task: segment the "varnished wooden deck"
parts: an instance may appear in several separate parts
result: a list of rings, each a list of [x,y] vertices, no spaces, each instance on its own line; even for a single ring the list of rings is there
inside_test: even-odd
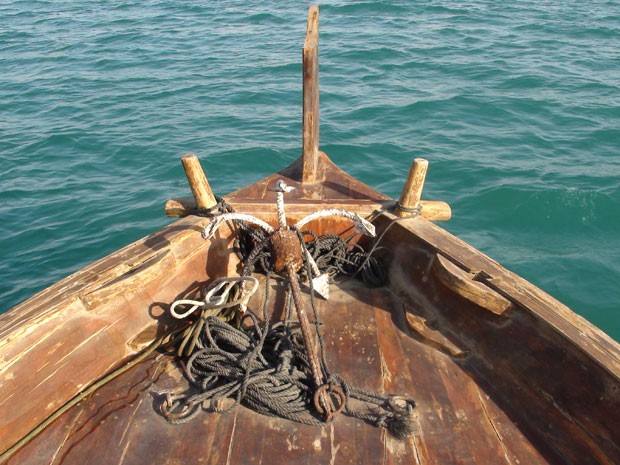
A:
[[[321,463],[506,464],[529,464],[556,463],[538,451],[540,444],[533,444],[495,400],[472,379],[462,367],[463,355],[454,357],[412,337],[406,317],[404,304],[386,288],[368,289],[356,281],[350,281],[339,287],[333,287],[330,302],[319,301],[320,317],[325,323],[326,349],[329,367],[350,382],[369,389],[406,395],[416,400],[417,433],[411,440],[397,441],[383,431],[342,415],[330,426],[324,428],[312,427],[259,415],[243,407],[223,415],[204,413],[185,425],[170,425],[156,413],[155,405],[161,392],[186,385],[170,356],[155,356],[126,373],[65,414],[43,433],[11,458],[9,464],[181,464],[198,463],[221,464]]]

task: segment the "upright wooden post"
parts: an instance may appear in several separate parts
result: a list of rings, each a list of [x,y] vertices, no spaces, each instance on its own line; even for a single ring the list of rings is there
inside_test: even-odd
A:
[[[213,193],[197,156],[193,154],[187,154],[180,157],[190,186],[190,187],[198,208],[201,209],[208,209],[216,205],[217,201]]]
[[[318,64],[318,39],[319,11],[318,6],[311,6],[308,13],[306,37],[303,48],[303,130],[302,183],[309,183],[315,182],[317,173],[319,140],[319,87]]]
[[[395,211],[395,214],[401,217],[411,215],[411,211],[407,211],[415,208],[420,205],[421,194],[423,189],[426,174],[428,167],[428,161],[421,158],[416,158],[412,164],[406,181],[403,187],[400,198]]]

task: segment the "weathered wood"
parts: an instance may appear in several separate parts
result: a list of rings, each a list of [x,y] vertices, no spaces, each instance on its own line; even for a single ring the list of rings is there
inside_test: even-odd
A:
[[[421,207],[419,215],[424,218],[430,221],[448,221],[451,217],[451,208],[447,202],[441,201],[423,200],[418,201],[418,206]]]
[[[377,220],[377,226],[393,225],[383,238],[396,262],[390,272],[390,281],[395,292],[417,305],[434,309],[433,326],[470,354],[462,359],[462,366],[488,395],[535,439],[534,445],[544,456],[562,463],[614,463],[620,460],[620,433],[611,425],[620,423],[620,370],[618,364],[619,345],[609,340],[605,342],[598,331],[548,296],[525,281],[509,272],[479,252],[423,219],[404,219],[392,224],[396,217],[383,213]],[[479,304],[465,302],[457,293],[446,292],[446,287],[432,271],[432,261],[437,251],[466,270],[482,270],[485,283],[500,293],[510,297],[514,307],[503,321],[490,313],[485,319],[479,311]],[[583,329],[577,333],[573,325],[578,325]]]
[[[185,217],[192,214],[193,211],[196,211],[197,206],[194,198],[187,197],[181,198],[172,198],[166,201],[164,208],[164,212],[168,217],[175,218],[180,218]]]
[[[21,304],[10,312],[0,316],[0,408],[2,412],[0,427],[0,454],[72,397],[154,339],[158,323],[157,318],[164,312],[161,307],[186,290],[195,287],[196,280],[205,280],[209,274],[220,276],[235,268],[237,261],[226,240],[203,241],[195,227],[206,223],[206,219],[188,218],[139,241],[89,266]],[[151,335],[138,346],[133,343],[137,335],[151,331]],[[227,234],[228,228],[224,227],[221,234]]]
[[[214,206],[217,202],[202,168],[199,160],[197,156],[193,154],[187,154],[180,157],[190,186],[190,187],[198,208],[203,209],[208,209]]]
[[[496,264],[470,248],[462,249],[447,236],[430,233],[440,229],[421,219],[402,219],[393,225],[383,241],[401,269],[390,271],[391,290],[370,290],[353,282],[333,291],[330,302],[317,301],[321,320],[325,325],[327,354],[331,369],[362,387],[409,395],[416,400],[419,431],[412,440],[401,443],[368,426],[342,416],[332,428],[317,430],[281,420],[265,419],[244,409],[228,416],[206,415],[200,428],[170,426],[154,413],[150,393],[161,388],[130,387],[131,396],[117,396],[118,391],[132,385],[123,379],[107,387],[109,393],[85,403],[83,414],[69,413],[39,439],[23,449],[10,463],[27,463],[38,460],[45,451],[64,458],[65,463],[103,463],[107,456],[96,453],[111,437],[118,438],[118,462],[129,458],[136,463],[164,454],[167,460],[190,461],[193,453],[217,463],[260,463],[274,450],[286,461],[300,456],[345,463],[378,454],[387,463],[536,463],[570,462],[587,453],[583,463],[612,463],[614,459],[614,404],[619,396],[610,393],[619,382],[610,377],[600,385],[576,386],[581,378],[604,380],[585,352],[580,355],[541,320],[527,315],[523,306],[512,312],[507,326],[498,326],[497,319],[484,319],[474,305],[449,292],[433,272],[431,264],[438,243],[463,270],[501,270]],[[149,267],[172,266],[167,258],[156,259],[169,245],[174,249],[177,273],[184,276],[185,283],[167,281],[168,293],[191,287],[190,281],[204,272],[205,257],[209,271],[224,253],[215,242],[201,252],[199,232],[206,219],[183,219],[184,230],[174,225],[149,243],[158,244],[151,257],[137,260],[136,284],[145,288],[138,298],[120,299],[117,307],[98,299],[88,314],[107,319],[118,313],[117,325],[128,325],[152,302],[166,302],[167,297],[153,290],[162,283],[161,273],[150,274]],[[53,380],[76,380],[74,356],[86,363],[86,355],[125,358],[110,349],[120,346],[126,355],[130,343],[109,329],[101,332],[102,341],[117,341],[104,352],[93,350],[101,342],[88,330],[83,320],[75,320],[81,331],[52,319],[49,325],[76,335],[75,340],[62,336],[67,348],[79,346],[82,352],[60,353],[59,364],[36,369],[35,383],[46,377],[41,397],[26,398],[35,410],[67,390]],[[194,447],[148,448],[136,445],[146,437],[171,445],[181,434]],[[111,266],[101,284],[129,282],[128,268]],[[33,349],[18,360],[27,368],[50,362]],[[33,416],[15,394],[7,396],[25,420]],[[571,379],[571,393],[567,396],[559,383],[548,379],[551,372],[556,379]],[[412,314],[411,305],[410,298],[428,314],[423,321]],[[49,339],[39,347],[43,353],[51,352],[60,339]],[[69,306],[59,318],[75,318],[79,313]],[[378,219],[378,227],[397,217],[383,213]],[[229,230],[223,229],[221,244],[230,248]],[[266,185],[254,188],[271,204]],[[280,446],[266,447],[264,441],[281,438]],[[142,271],[154,277],[151,285],[139,277]],[[23,381],[25,375],[19,371],[3,372]],[[195,242],[180,243],[174,236],[179,233]],[[18,354],[1,353],[5,360],[17,360]],[[28,339],[17,339],[9,334],[9,345],[19,340],[28,345]],[[95,368],[103,372],[106,367],[89,364],[79,366]],[[610,409],[605,420],[600,415],[606,405]],[[489,279],[497,287],[498,273]],[[204,431],[210,431],[208,442],[204,442]],[[124,328],[135,337],[136,328]],[[405,287],[395,276],[408,280]],[[135,378],[144,379],[144,371]]]
[[[338,416],[333,425],[322,428],[302,425],[286,420],[262,416],[242,407],[223,415],[204,411],[187,424],[171,425],[162,418],[154,407],[159,400],[158,394],[184,385],[179,368],[169,356],[154,357],[138,365],[65,414],[42,435],[19,451],[8,463],[22,465],[59,462],[68,465],[87,463],[94,465],[116,463],[193,463],[200,459],[206,463],[252,464],[267,463],[380,463],[393,464],[416,463],[488,463],[510,465],[521,463],[537,465],[555,462],[540,453],[533,442],[498,404],[496,397],[478,386],[477,380],[461,367],[461,361],[447,356],[430,345],[414,340],[403,325],[402,301],[387,289],[368,289],[359,282],[349,282],[334,289],[333,302],[317,301],[318,316],[324,324],[324,337],[327,362],[332,372],[340,374],[348,383],[369,390],[403,395],[416,401],[415,416],[418,429],[414,437],[405,441],[396,440],[380,429],[344,415]],[[281,299],[276,296],[268,309],[272,313]],[[261,307],[260,298],[250,302],[253,308]],[[284,289],[276,287],[272,290],[279,295]]]
[[[475,273],[464,271],[444,257],[438,253],[433,263],[433,270],[435,274],[444,285],[453,292],[475,304],[500,316],[513,307],[512,303],[507,299],[476,279],[481,273]]]
[[[311,183],[318,181],[317,171],[319,142],[319,102],[318,45],[319,11],[318,6],[311,6],[308,13],[306,37],[302,54],[303,66],[303,153],[302,157],[303,161],[302,182]]]
[[[364,217],[370,216],[374,212],[388,208],[394,202],[387,201],[357,200],[353,201],[344,199],[335,199],[329,202],[331,208],[350,210]],[[197,213],[197,206],[194,199],[189,197],[169,199],[166,203],[164,209],[167,216],[174,218],[180,218]],[[451,210],[448,204],[442,201],[421,200],[419,204],[422,208],[419,215],[430,221],[448,220],[451,216]],[[269,213],[271,206],[261,202],[225,199],[237,211],[251,214],[258,213]],[[304,216],[317,210],[316,206],[306,201],[302,203],[294,199],[287,201],[287,211],[292,208],[293,214]]]
[[[407,238],[405,242],[414,243],[418,241],[429,246],[431,250],[440,253],[459,265],[464,270],[471,272],[483,271],[487,276],[484,283],[499,293],[509,297],[515,303],[531,312],[538,319],[542,319],[566,338],[568,343],[580,348],[603,367],[620,378],[620,345],[599,329],[542,290],[515,274],[510,272],[489,257],[437,225],[419,218],[404,218],[393,224],[391,233]],[[392,214],[383,212],[377,219],[377,225],[388,224],[399,217]]]
[[[461,357],[467,354],[440,331],[431,327],[432,325],[424,318],[411,311],[405,305],[405,311],[407,326],[414,338],[444,353],[453,357]]]
[[[386,208],[390,203],[389,201],[361,200],[351,201],[335,199],[330,202],[330,208],[349,210],[359,214],[360,216],[367,217],[379,210]],[[275,218],[275,201],[268,203],[264,201],[245,201],[224,197],[224,200],[238,212],[261,216],[265,215]],[[190,198],[177,198],[167,200],[165,210],[169,217],[183,217],[194,214],[197,211],[194,199]],[[311,203],[297,199],[285,197],[288,218],[291,223],[295,218],[300,219],[308,214],[316,212],[317,208],[316,204]],[[271,224],[277,224],[269,219],[267,221]]]
[[[409,216],[412,214],[406,209],[413,209],[417,207],[420,201],[428,166],[428,161],[421,158],[416,158],[411,166],[406,180],[402,190],[400,198],[395,211],[398,216]]]

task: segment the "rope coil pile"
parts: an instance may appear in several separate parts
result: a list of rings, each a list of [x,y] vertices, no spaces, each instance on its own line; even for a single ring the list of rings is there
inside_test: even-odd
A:
[[[333,414],[343,410],[345,414],[386,429],[398,439],[413,435],[413,400],[372,392],[349,385],[340,376],[329,371],[325,359],[323,338],[312,287],[312,260],[321,273],[328,273],[332,281],[340,276],[361,278],[370,288],[386,285],[386,273],[380,261],[370,253],[336,235],[318,236],[312,232],[302,232],[290,227],[298,237],[302,249],[303,265],[292,277],[306,277],[310,287],[310,306],[313,313],[311,326],[318,342],[317,354],[311,356],[306,334],[302,335],[303,324],[292,318],[294,308],[299,307],[292,279],[286,279],[285,319],[271,325],[268,313],[270,284],[274,263],[271,235],[234,218],[229,217],[239,227],[234,247],[242,262],[243,271],[239,278],[219,278],[203,291],[204,301],[187,300],[174,302],[170,310],[174,317],[193,320],[185,331],[178,352],[190,389],[183,393],[168,392],[159,406],[161,414],[173,424],[191,421],[200,411],[225,412],[241,404],[261,414],[283,418],[310,425],[325,425],[334,421]],[[249,298],[257,288],[257,280],[250,275],[256,271],[266,273],[264,298],[261,319],[245,308]],[[221,200],[216,208],[219,212],[231,212],[230,208]],[[317,366],[324,377],[324,384],[316,380]],[[242,314],[241,319],[230,323],[234,314]],[[185,306],[192,306],[187,311],[177,309]],[[246,289],[247,282],[252,282],[252,289]],[[306,236],[312,236],[310,242],[303,241]]]
[[[212,314],[198,319],[194,325],[200,327],[200,333],[192,353],[183,357],[184,373],[191,386],[190,390],[182,394],[166,393],[159,407],[162,415],[173,424],[186,423],[203,411],[224,413],[240,404],[264,415],[277,417],[315,426],[330,424],[334,420],[324,421],[313,413],[314,386],[310,371],[310,365],[297,322],[291,319],[292,313],[290,298],[287,304],[287,319],[271,325],[266,310],[269,298],[268,276],[265,290],[266,296],[263,305],[263,323],[251,312],[247,312],[237,328]],[[375,426],[386,427],[396,438],[405,438],[413,433],[411,414],[416,402],[379,393],[375,393],[349,385],[337,374],[330,374],[328,382],[340,388],[345,396],[345,414],[361,419]],[[351,405],[351,399],[377,407],[375,411],[354,409]],[[224,399],[233,401],[225,404]]]

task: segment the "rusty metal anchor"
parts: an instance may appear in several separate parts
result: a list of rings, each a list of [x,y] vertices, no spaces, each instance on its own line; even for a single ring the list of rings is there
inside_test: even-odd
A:
[[[299,284],[297,273],[304,263],[304,249],[297,231],[306,224],[315,219],[328,216],[341,216],[351,219],[354,223],[357,232],[374,236],[374,226],[354,213],[336,209],[321,210],[305,217],[292,227],[287,226],[284,202],[284,194],[294,189],[282,180],[278,180],[273,189],[276,193],[276,204],[279,228],[275,229],[260,219],[240,213],[228,213],[215,217],[203,232],[204,239],[209,239],[223,222],[230,220],[241,220],[256,225],[270,235],[274,267],[276,272],[284,274],[288,279],[305,346],[308,353],[308,358],[313,379],[316,389],[314,397],[315,408],[328,422],[336,414],[344,409],[346,398],[340,386],[327,382],[320,363],[315,338],[310,329],[310,325],[305,309]],[[313,274],[313,284],[318,277],[327,288],[320,291],[323,297],[328,298],[328,288],[326,276],[320,275],[318,268],[311,257],[307,254]]]

